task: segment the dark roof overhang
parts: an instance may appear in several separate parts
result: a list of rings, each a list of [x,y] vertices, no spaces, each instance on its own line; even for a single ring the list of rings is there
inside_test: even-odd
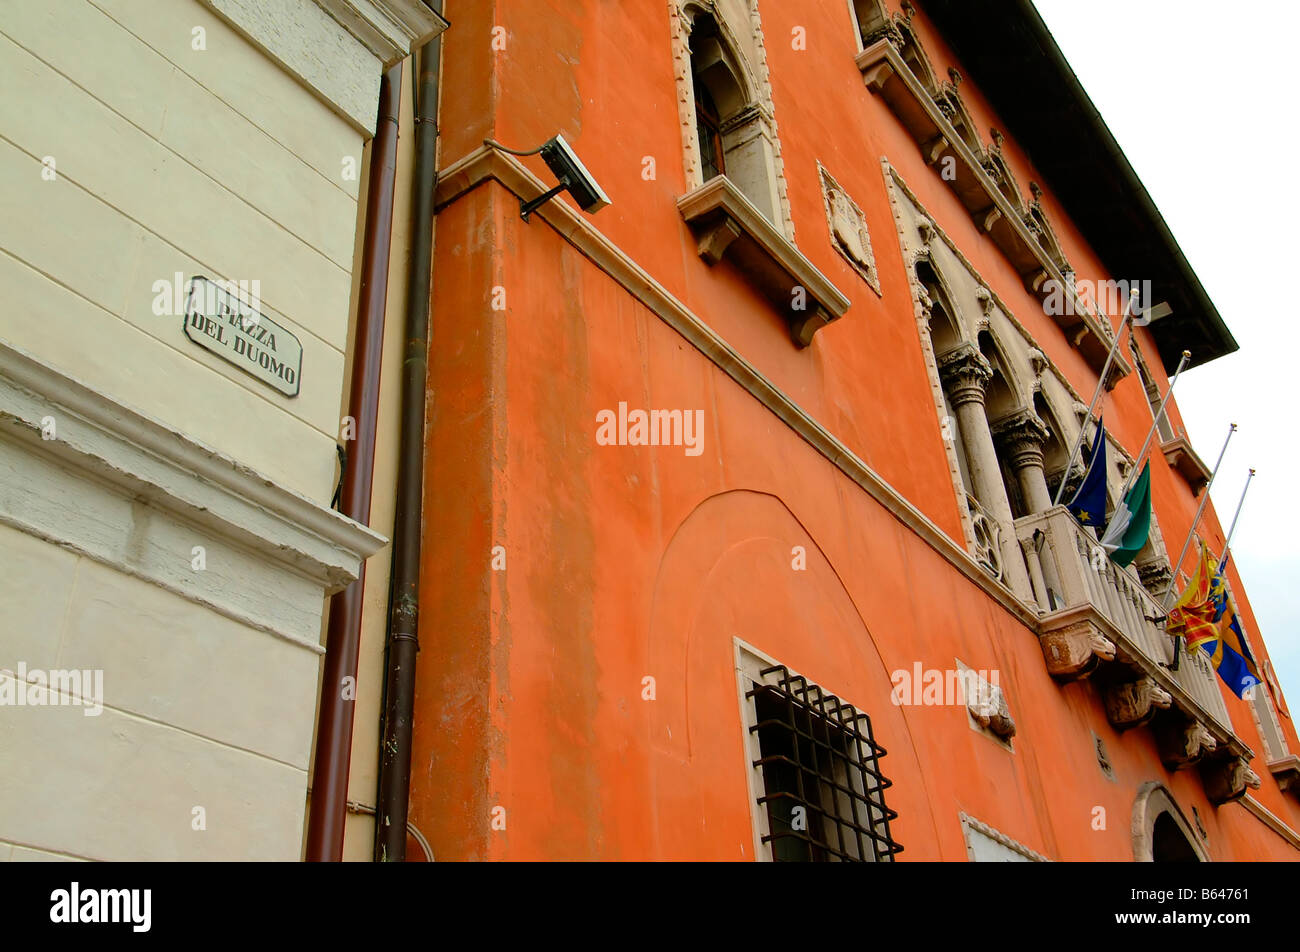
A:
[[[1102,262],[1113,280],[1151,280],[1154,303],[1168,302],[1173,313],[1149,325],[1167,373],[1177,366],[1183,349],[1191,351],[1189,369],[1235,351],[1239,347],[1156,206],[1030,0],[928,0],[921,5],[958,58],[963,69],[995,109],[1010,136],[1025,150],[1045,181]]]

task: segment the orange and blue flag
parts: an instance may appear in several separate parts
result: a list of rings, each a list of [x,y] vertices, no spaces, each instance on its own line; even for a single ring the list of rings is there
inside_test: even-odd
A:
[[[1216,578],[1222,581],[1206,545],[1201,543],[1201,556],[1196,570],[1183,593],[1168,614],[1165,630],[1174,635],[1182,635],[1189,650],[1218,638],[1216,605],[1212,597],[1212,587]]]
[[[1222,573],[1224,562],[1220,562],[1210,586],[1210,600],[1214,607],[1213,619],[1217,632],[1215,639],[1204,641],[1201,646],[1210,656],[1212,663],[1220,677],[1239,698],[1243,698],[1247,690],[1263,682],[1243,632],[1239,615]]]

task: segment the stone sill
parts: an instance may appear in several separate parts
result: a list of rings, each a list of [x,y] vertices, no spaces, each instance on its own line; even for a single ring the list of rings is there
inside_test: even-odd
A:
[[[677,199],[677,207],[697,239],[699,255],[710,265],[716,265],[726,256],[784,317],[796,346],[807,348],[817,330],[847,313],[850,302],[794,245],[789,242],[725,176],[718,176]],[[795,309],[795,291],[799,287],[807,293],[802,309]]]
[[[1267,762],[1267,768],[1283,791],[1295,793],[1300,796],[1300,756],[1290,755],[1279,760]]]
[[[878,40],[857,56],[855,62],[868,89],[880,96],[921,149],[926,163],[935,167],[946,155],[956,158],[955,177],[947,183],[981,229],[997,245],[1021,277],[1028,292],[1043,299],[1048,295],[1050,280],[1065,286],[1063,275],[986,172],[977,157],[962,140],[888,40]],[[1095,315],[1077,305],[1071,314],[1052,316],[1073,347],[1077,348],[1096,372],[1102,371],[1114,336]],[[1111,389],[1132,370],[1118,353],[1107,378],[1107,389]]]
[[[1161,443],[1161,449],[1169,465],[1179,473],[1190,486],[1195,496],[1209,483],[1212,473],[1192,448],[1188,439],[1184,436],[1179,436]]]

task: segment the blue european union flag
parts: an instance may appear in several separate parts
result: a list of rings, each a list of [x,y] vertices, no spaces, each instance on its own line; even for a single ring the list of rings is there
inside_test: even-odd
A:
[[[1106,441],[1103,421],[1099,419],[1093,446],[1085,476],[1071,502],[1066,506],[1082,526],[1095,528],[1099,536],[1104,528],[1106,509]]]

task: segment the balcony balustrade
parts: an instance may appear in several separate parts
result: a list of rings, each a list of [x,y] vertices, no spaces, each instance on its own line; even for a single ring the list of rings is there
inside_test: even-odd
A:
[[[1199,764],[1206,783],[1217,801],[1234,799],[1259,782],[1248,766],[1252,754],[1236,735],[1216,675],[1203,651],[1180,651],[1175,668],[1174,641],[1163,629],[1164,609],[1147,592],[1134,569],[1116,566],[1091,534],[1079,526],[1066,508],[1057,507],[1016,520],[1015,528],[1040,614],[1038,631],[1049,672],[1063,682],[1093,675],[1103,692],[1110,722],[1121,731],[1149,723],[1155,732],[1163,761],[1173,770]]]

